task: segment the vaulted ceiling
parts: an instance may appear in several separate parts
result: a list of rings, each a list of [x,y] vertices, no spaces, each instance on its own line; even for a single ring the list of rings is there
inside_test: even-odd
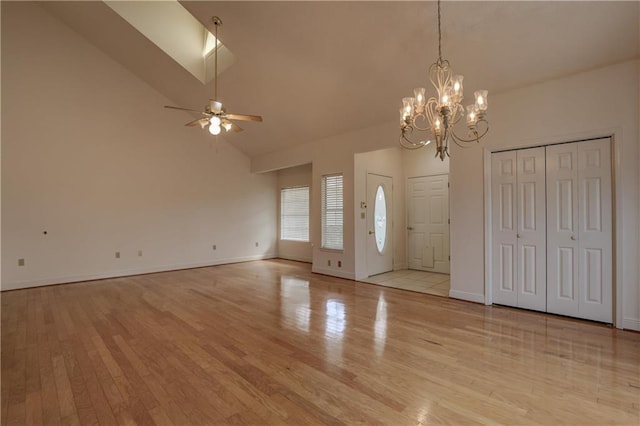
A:
[[[410,95],[415,86],[424,86],[431,92],[426,75],[427,68],[437,57],[436,2],[224,2],[182,1],[182,5],[206,27],[212,28],[211,17],[217,14],[223,21],[219,39],[234,53],[235,62],[219,76],[220,98],[231,112],[263,115],[264,123],[244,123],[245,132],[224,136],[251,157],[372,125],[397,119],[401,98]],[[472,88],[484,88],[495,94],[518,87],[640,57],[640,5],[636,2],[473,2],[446,2],[442,4],[443,56],[450,61],[455,72],[465,75],[465,92],[470,99]],[[198,109],[207,103],[213,92],[212,84],[204,85],[102,2],[42,2],[44,7],[84,37],[178,105]],[[186,113],[176,112],[176,127],[191,119]],[[150,109],[161,109],[163,105],[149,105]],[[185,132],[201,131],[195,128],[184,128]]]

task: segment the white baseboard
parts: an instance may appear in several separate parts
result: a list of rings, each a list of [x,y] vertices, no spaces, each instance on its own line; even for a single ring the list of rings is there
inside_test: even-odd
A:
[[[183,264],[165,265],[158,266],[106,272],[91,274],[72,275],[68,276],[48,278],[39,280],[8,283],[2,283],[2,291],[36,287],[49,285],[62,284],[120,277],[170,271],[236,263],[259,260],[263,260],[276,258],[276,254],[259,255],[230,258]]]
[[[300,262],[311,263],[313,262],[312,258],[301,257],[291,256],[286,256],[278,255],[277,258],[287,260],[298,261]]]
[[[449,295],[450,298],[458,299],[468,301],[484,304],[485,299],[484,294],[472,293],[456,290],[450,290]]]
[[[636,319],[629,318],[625,318],[623,319],[622,328],[625,329],[639,331],[640,331],[640,320]]]
[[[328,269],[313,267],[311,272],[315,273],[331,276],[347,279],[351,280],[355,280],[355,273],[346,271],[339,271],[332,269]]]

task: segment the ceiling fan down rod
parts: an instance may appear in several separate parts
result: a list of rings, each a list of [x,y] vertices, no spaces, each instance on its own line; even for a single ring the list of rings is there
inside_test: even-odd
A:
[[[215,27],[215,36],[216,42],[215,40],[214,55],[214,101],[218,101],[217,81],[218,73],[218,47],[219,42],[218,35],[218,27],[222,25],[222,20],[217,16],[213,16],[212,21]]]

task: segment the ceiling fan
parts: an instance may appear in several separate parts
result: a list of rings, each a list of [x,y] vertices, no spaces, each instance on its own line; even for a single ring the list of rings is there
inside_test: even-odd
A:
[[[203,111],[192,109],[166,105],[163,107],[167,108],[200,113],[203,117],[186,123],[185,126],[192,127],[198,125],[203,129],[207,126],[210,133],[214,135],[220,134],[222,130],[238,132],[244,130],[230,120],[251,121],[262,122],[262,117],[255,115],[236,114],[228,113],[220,101],[217,100],[217,77],[218,55],[218,46],[216,46],[214,52],[214,98],[210,99],[210,103],[204,107]],[[211,19],[215,27],[215,32],[216,44],[218,39],[218,27],[222,25],[222,21],[219,17],[215,16]]]

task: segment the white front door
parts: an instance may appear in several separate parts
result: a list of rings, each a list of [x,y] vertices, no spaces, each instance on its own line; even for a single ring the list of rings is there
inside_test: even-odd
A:
[[[407,187],[408,209],[407,219],[409,268],[411,269],[450,274],[449,203],[448,175],[436,175],[423,177],[409,178]]]
[[[548,259],[548,311],[555,313],[610,323],[612,322],[612,217],[611,156],[610,139],[597,140],[547,147],[548,175],[548,220],[549,224]]]
[[[393,203],[392,178],[370,173],[367,176],[367,228],[368,233],[367,238],[367,271],[369,276],[375,275],[393,270],[393,249],[392,226],[392,207]]]

